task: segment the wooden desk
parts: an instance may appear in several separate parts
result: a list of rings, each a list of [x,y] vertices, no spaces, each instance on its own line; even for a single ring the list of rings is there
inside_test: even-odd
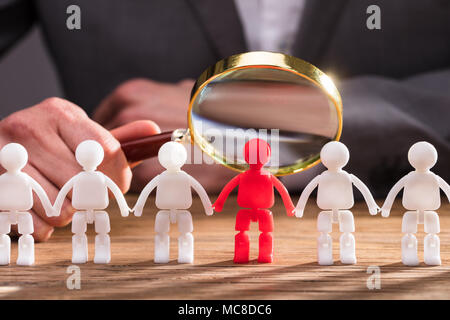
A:
[[[316,220],[319,210],[311,200],[303,219],[286,216],[280,198],[273,209],[275,220],[275,263],[257,265],[257,224],[252,225],[251,238],[251,263],[247,265],[236,265],[232,263],[234,244],[234,223],[237,210],[234,198],[230,198],[222,212],[210,217],[204,216],[199,199],[195,199],[191,211],[194,217],[195,265],[181,265],[177,263],[177,226],[172,224],[171,239],[171,263],[164,265],[153,264],[153,225],[156,212],[154,198],[150,198],[142,218],[133,217],[121,218],[115,206],[110,207],[112,250],[112,263],[108,265],[97,265],[92,263],[94,245],[93,228],[90,224],[88,233],[90,262],[81,266],[81,290],[70,290],[66,288],[67,267],[71,265],[71,237],[70,226],[56,230],[49,242],[36,244],[36,265],[32,267],[19,267],[15,265],[17,254],[17,243],[13,243],[11,265],[0,267],[0,299],[81,299],[309,299],[450,299],[450,205],[444,204],[439,211],[441,226],[441,250],[443,266],[429,267],[422,264],[414,268],[402,266],[400,259],[401,217],[404,211],[398,201],[389,219],[370,215],[363,203],[356,204],[353,210],[355,216],[358,265],[342,265],[338,262],[333,266],[319,266],[316,261]],[[366,287],[368,266],[379,266],[381,270],[381,290],[370,290]],[[333,235],[335,260],[338,260],[338,229],[335,224]],[[419,226],[419,257],[423,262],[423,226]],[[136,196],[128,196],[129,205],[134,205]]]

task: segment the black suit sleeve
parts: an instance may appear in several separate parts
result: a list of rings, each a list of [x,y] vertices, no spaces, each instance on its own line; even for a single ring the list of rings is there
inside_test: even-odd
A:
[[[0,57],[22,36],[28,31],[33,24],[36,18],[33,1],[29,0],[0,0]]]

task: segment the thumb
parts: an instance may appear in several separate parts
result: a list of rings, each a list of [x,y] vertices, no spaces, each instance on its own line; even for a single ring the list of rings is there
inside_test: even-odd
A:
[[[141,120],[137,121],[131,122],[127,124],[116,128],[110,131],[113,136],[121,143],[142,138],[161,133],[159,126],[154,122],[150,120]]]
[[[135,121],[122,126],[116,128],[110,131],[111,134],[121,143],[122,143],[150,136],[161,133],[159,126],[154,122],[150,120],[138,120],[140,121]],[[131,163],[130,168],[135,166],[139,163]]]

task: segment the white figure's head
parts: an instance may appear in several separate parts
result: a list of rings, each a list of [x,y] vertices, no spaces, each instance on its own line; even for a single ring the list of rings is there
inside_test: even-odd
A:
[[[438,157],[437,151],[433,145],[424,141],[420,141],[422,142],[418,142],[411,146],[408,153],[408,159],[411,165],[418,171],[427,171],[433,167],[436,164]]]
[[[349,152],[347,147],[343,143],[336,141],[331,141],[324,145],[321,150],[320,155],[321,160],[324,165],[328,169],[332,171],[336,171],[341,169],[348,163],[349,159]]]
[[[76,149],[75,156],[78,163],[82,166],[85,171],[92,171],[96,169],[102,162],[104,157],[104,151],[101,145],[97,141],[91,140],[85,140],[78,145]]]
[[[158,153],[158,159],[161,165],[165,168],[170,171],[176,171],[180,169],[185,163],[187,159],[187,155],[186,150],[182,144],[176,142],[170,141],[172,142],[168,142],[161,146]]]
[[[21,145],[17,143],[10,143],[5,145],[0,152],[0,161],[3,168],[9,172],[17,172],[24,168],[27,163],[28,159],[28,154],[25,148]]]

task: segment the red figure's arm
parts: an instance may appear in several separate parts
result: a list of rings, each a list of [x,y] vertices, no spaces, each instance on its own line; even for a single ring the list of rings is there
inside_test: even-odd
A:
[[[218,212],[222,211],[223,206],[226,200],[233,189],[239,185],[240,177],[241,173],[229,181],[222,190],[217,199],[213,205],[214,211]]]
[[[293,216],[294,214],[293,209],[294,211],[295,207],[286,188],[281,182],[280,180],[273,175],[271,175],[271,180],[274,186],[281,196],[285,207],[287,211],[287,215],[289,216]]]

